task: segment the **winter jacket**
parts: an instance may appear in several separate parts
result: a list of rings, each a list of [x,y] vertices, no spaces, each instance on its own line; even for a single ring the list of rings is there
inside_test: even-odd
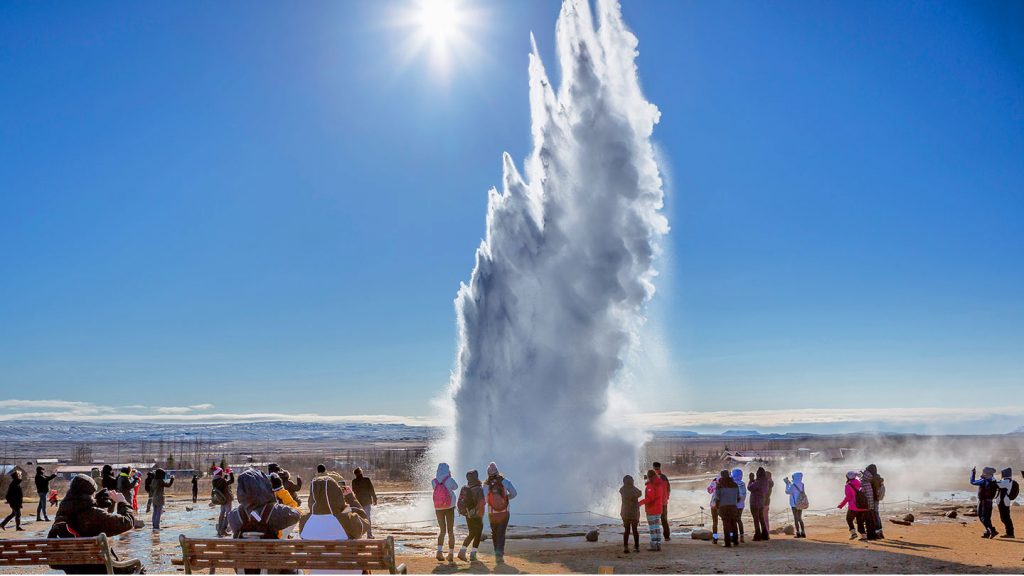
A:
[[[438,466],[435,478],[431,482],[431,491],[435,490],[442,483],[447,490],[449,495],[450,506],[442,508],[435,503],[435,509],[450,509],[456,505],[455,491],[457,490],[458,486],[457,482],[452,478],[449,465],[441,462]]]
[[[298,504],[287,490],[287,489],[282,486],[282,487],[274,491],[274,494],[277,499],[279,503],[289,506],[296,509],[300,509],[300,505]]]
[[[198,491],[199,477],[195,475],[194,475],[191,480],[191,485],[192,493],[197,495]]]
[[[301,477],[298,477],[293,481],[290,476],[290,472],[286,470],[280,470],[278,473],[282,481],[284,487],[291,495],[296,502],[301,505],[302,501],[299,495],[302,485],[302,481]]]
[[[662,481],[663,491],[663,506],[668,504],[670,497],[671,489],[670,482],[669,478],[665,474],[658,472],[659,479]]]
[[[509,511],[511,500],[517,496],[517,491],[513,484],[508,479],[503,477],[503,475],[499,474],[498,475],[489,477],[484,484],[484,497],[489,503],[489,497],[492,490],[497,491],[500,484],[505,493],[509,503]]]
[[[235,481],[234,473],[232,471],[226,479],[223,473],[212,480],[212,487],[222,492],[225,495],[228,505],[234,500],[234,495],[231,486]]]
[[[48,476],[44,475],[41,470],[37,470],[34,480],[37,494],[45,494],[49,492],[49,483],[58,476],[55,473]]]
[[[101,476],[101,488],[108,490],[117,490],[118,477],[113,474],[113,470],[111,465],[108,464],[103,466]]]
[[[762,473],[759,477],[755,478],[747,487],[750,498],[749,503],[751,508],[761,508],[764,506],[765,494],[767,486],[767,480]]]
[[[352,489],[356,497],[362,505],[377,505],[377,498],[373,484],[370,478],[363,476],[357,476],[351,481]]]
[[[130,477],[126,472],[121,472],[117,477],[115,490],[121,493],[129,503],[132,501],[132,493],[138,483],[138,478]]]
[[[664,494],[664,489],[660,477],[656,476],[654,478],[647,481],[645,487],[644,498],[637,503],[645,506],[645,513],[649,516],[661,514],[664,506],[663,498]]]
[[[855,477],[847,481],[844,488],[845,496],[843,500],[839,503],[838,508],[842,508],[848,505],[850,511],[859,512],[867,510],[858,507],[856,503],[856,497],[861,487],[861,481]]]
[[[884,480],[878,472],[876,465],[871,464],[866,467],[864,472],[869,473],[872,496],[871,494],[872,509],[877,509],[880,503],[884,498]],[[869,481],[862,472],[861,480],[863,489],[865,483]]]
[[[132,508],[128,502],[117,504],[115,513],[108,511],[105,503],[98,503],[95,499],[97,485],[91,477],[80,474],[72,479],[69,489],[59,506],[47,538],[56,538],[93,537],[103,534],[109,538],[130,531],[134,526],[135,521]],[[106,569],[101,565],[50,565],[53,569],[62,570],[70,574],[103,573]],[[112,550],[113,556],[117,558],[116,553]]]
[[[369,522],[364,511],[359,505],[354,493],[345,490],[332,475],[323,475],[315,478],[310,484],[309,506],[311,511],[299,520],[300,533],[312,515],[333,515],[341,525],[350,539],[362,538],[369,529]]]
[[[707,487],[707,491],[710,496],[709,506],[713,508],[717,506],[715,495],[717,489],[718,481],[717,477],[711,481],[711,482]]]
[[[165,498],[164,494],[165,488],[172,486],[174,481],[173,476],[168,479],[166,472],[162,469],[156,469],[151,487],[150,499],[153,506],[160,507],[164,506],[165,502]]]
[[[12,475],[10,484],[8,487],[5,497],[6,502],[10,505],[11,508],[22,508],[24,499],[23,492],[21,485],[22,478]]]
[[[799,472],[794,473],[792,482],[787,484],[785,492],[790,496],[789,501],[790,508],[796,508],[800,494],[805,491],[805,487],[802,481],[803,474]]]
[[[621,504],[620,515],[623,521],[639,520],[640,516],[639,509],[639,499],[643,494],[635,485],[634,480],[632,476],[626,475],[623,480],[623,486],[620,487],[619,492],[621,499]]]
[[[241,473],[238,478],[238,489],[237,493],[238,505],[228,516],[228,524],[233,536],[239,539],[244,523],[243,513],[248,516],[254,513],[262,516],[262,521],[269,529],[278,533],[286,528],[295,524],[299,521],[300,514],[297,509],[278,503],[272,490],[269,476],[258,470],[250,469]],[[263,510],[269,506],[269,514],[264,514]]]
[[[976,472],[972,470],[970,481],[972,485],[978,486],[978,491],[977,496],[979,500],[992,500],[998,495],[998,485],[994,478],[995,468],[986,467],[981,478],[976,478]]]
[[[719,478],[713,498],[716,507],[720,508],[724,506],[737,506],[740,497],[738,487],[732,478],[727,478],[723,479]]]
[[[459,497],[463,502],[465,508],[464,512],[465,518],[482,518],[486,510],[486,500],[483,486],[480,480],[477,470],[470,470],[467,474],[467,484],[461,488]]]
[[[743,473],[741,469],[737,468],[732,470],[732,478],[735,483],[739,493],[739,499],[737,505],[737,509],[744,510],[747,494],[747,488],[743,480]]]
[[[878,502],[875,498],[873,479],[872,473],[866,469],[861,473],[860,485],[860,489],[867,499],[868,510],[874,510],[877,506]]]
[[[1009,497],[1009,492],[1012,486],[1013,481],[1011,468],[1006,468],[1001,471],[1001,479],[997,482],[998,492],[997,503],[1006,506],[1011,506],[1013,501]]]

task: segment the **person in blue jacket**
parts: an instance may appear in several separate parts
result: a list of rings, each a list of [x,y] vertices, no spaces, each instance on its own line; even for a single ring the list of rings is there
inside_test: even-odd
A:
[[[986,529],[981,538],[993,538],[999,535],[992,522],[993,501],[998,493],[998,485],[994,477],[996,470],[991,467],[985,467],[980,478],[976,478],[976,468],[972,468],[970,480],[971,485],[978,486],[978,504],[977,511],[979,520]]]

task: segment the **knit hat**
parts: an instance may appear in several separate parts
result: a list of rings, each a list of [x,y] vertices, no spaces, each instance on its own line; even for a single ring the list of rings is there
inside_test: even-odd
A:
[[[996,471],[995,468],[991,467],[985,467],[983,470],[982,477],[993,477]]]
[[[1009,466],[1001,471],[1001,475],[1003,479],[1012,477],[1012,470]]]
[[[223,475],[223,469],[219,467],[215,467],[213,471],[213,478],[217,478]]]
[[[498,474],[498,468],[495,462],[491,461],[493,462],[490,462],[487,468],[487,472],[488,476],[493,476]]]
[[[848,471],[846,475],[847,479],[850,480],[855,479],[858,475],[859,474],[855,471]]]

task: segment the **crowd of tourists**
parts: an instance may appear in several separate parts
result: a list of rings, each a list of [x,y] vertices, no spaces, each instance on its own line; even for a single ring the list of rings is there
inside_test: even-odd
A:
[[[273,463],[264,471],[250,468],[237,475],[229,467],[211,466],[212,487],[209,505],[219,507],[215,532],[222,537],[272,539],[287,538],[294,529],[302,539],[341,540],[372,538],[372,509],[379,503],[372,481],[356,467],[350,488],[343,476],[320,465],[308,488],[306,510],[300,493],[304,481]],[[159,530],[167,491],[175,479],[160,467],[145,475],[127,466],[116,471],[109,465],[102,468],[98,482],[88,475],[75,475],[57,510],[47,537],[66,538],[119,534],[143,527],[137,495],[141,487],[148,495],[146,507],[152,530]],[[486,517],[489,524],[496,563],[503,563],[511,500],[517,496],[516,488],[491,461],[482,480],[476,469],[465,472],[465,485],[459,486],[448,463],[439,463],[430,485],[438,529],[436,560],[476,562]],[[751,519],[753,541],[767,541],[782,531],[771,529],[771,508],[775,482],[771,471],[761,466],[744,478],[743,469],[722,470],[708,485],[712,543],[732,547],[745,543],[745,518]],[[671,484],[658,461],[646,473],[642,491],[632,476],[625,476],[620,487],[623,553],[640,552],[639,526],[642,506],[649,534],[648,551],[661,551],[663,541],[671,539],[669,512]],[[838,509],[845,509],[850,539],[873,540],[885,538],[879,509],[886,496],[885,481],[874,463],[860,471],[847,471]],[[977,515],[984,528],[983,538],[1015,538],[1010,510],[1021,489],[1010,468],[1003,469],[997,480],[995,468],[985,466],[980,475],[972,468],[969,484],[977,487]],[[802,471],[783,478],[792,525],[792,537],[807,538],[803,515],[810,505]],[[48,506],[58,505],[57,493],[49,485],[57,476],[37,466],[34,481],[39,500],[35,520],[49,522]],[[3,531],[12,519],[20,532],[24,499],[21,469],[13,470],[5,498],[12,511],[0,524]],[[467,533],[456,555],[456,514],[464,517]],[[192,503],[197,503],[199,475],[193,475],[191,482]],[[1001,535],[991,520],[996,509],[1004,530]],[[71,567],[67,571],[80,571],[86,567]]]

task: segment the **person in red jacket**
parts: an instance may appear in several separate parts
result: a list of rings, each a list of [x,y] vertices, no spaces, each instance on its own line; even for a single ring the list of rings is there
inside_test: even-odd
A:
[[[668,507],[671,489],[669,478],[663,473],[660,462],[654,462],[653,467],[662,483],[663,490],[662,499],[662,504],[661,521],[663,532],[663,536],[666,541],[671,540],[671,534],[669,522],[669,516]]]
[[[661,515],[664,505],[664,489],[663,482],[654,468],[647,471],[647,479],[644,498],[638,503],[645,506],[645,512],[647,517],[650,539],[649,551],[660,551],[662,539]]]

